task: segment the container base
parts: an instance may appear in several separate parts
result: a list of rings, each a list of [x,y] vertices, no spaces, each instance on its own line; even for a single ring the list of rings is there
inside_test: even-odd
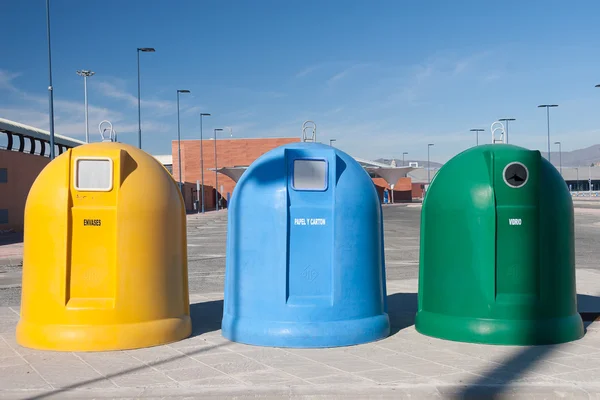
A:
[[[425,335],[442,339],[462,342],[501,345],[545,345],[563,343],[581,339],[584,334],[583,322],[579,314],[575,314],[565,317],[546,319],[520,320],[485,319],[458,317],[438,314],[425,311],[421,311],[416,314],[415,327],[418,332]]]
[[[102,325],[64,325],[36,324],[23,319],[19,321],[16,331],[17,343],[24,347],[40,350],[67,351],[108,351],[133,349],[156,346],[171,343],[187,338],[192,332],[191,320],[189,316],[188,316],[128,324]]]
[[[222,325],[222,334],[224,338],[236,342],[252,345],[272,347],[297,348],[318,348],[348,346],[366,343],[382,339],[390,335],[390,326],[388,314],[384,314],[366,318],[354,320],[315,322],[277,322],[243,318],[235,318],[228,314],[224,314]]]

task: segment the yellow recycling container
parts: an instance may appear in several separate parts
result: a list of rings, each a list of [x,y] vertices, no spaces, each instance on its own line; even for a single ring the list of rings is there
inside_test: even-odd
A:
[[[39,349],[66,351],[100,351],[139,348],[163,344],[184,339],[191,334],[187,270],[186,218],[184,204],[177,184],[166,169],[152,156],[132,146],[120,143],[104,142],[84,145],[68,150],[47,165],[35,181],[28,195],[25,212],[24,248],[21,317],[16,330],[17,341],[21,346]]]

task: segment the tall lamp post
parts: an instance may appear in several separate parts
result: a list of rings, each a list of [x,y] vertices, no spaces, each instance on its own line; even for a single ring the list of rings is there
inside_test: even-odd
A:
[[[505,143],[508,143],[509,124],[510,121],[514,121],[517,119],[511,118],[502,118],[497,121],[505,122],[506,129],[505,132],[506,136],[505,139]]]
[[[476,146],[478,146],[478,138],[479,132],[483,132],[484,130],[485,129],[481,129],[477,128],[479,129],[470,129],[471,132],[475,132],[476,138]]]
[[[333,142],[337,141],[335,140],[337,139],[330,139],[329,141],[329,145],[332,146]]]
[[[182,191],[182,174],[181,159],[180,138],[180,122],[179,101],[179,97],[180,93],[190,93],[190,91],[188,90],[177,90],[177,112],[178,134],[178,161],[179,177],[179,181],[180,191]]]
[[[558,145],[559,149],[559,169],[561,176],[562,174],[562,159],[561,142],[559,141],[555,142],[553,143],[557,145]]]
[[[77,70],[76,72],[79,76],[83,76],[84,80],[84,98],[85,116],[86,134],[85,139],[86,137],[86,143],[89,143],[89,132],[88,115],[88,111],[87,88],[87,78],[92,76],[96,73],[95,72],[88,70]]]
[[[140,74],[140,61],[139,52],[155,52],[155,48],[137,48],[137,62],[138,84],[138,146],[141,150],[142,146],[141,143],[141,95]]]
[[[207,113],[201,113],[200,116],[200,141],[201,163],[201,200],[201,212],[205,214],[204,195],[204,177],[203,156],[203,118],[201,117],[207,116],[211,116],[211,114]]]
[[[219,128],[215,128],[214,131],[214,147],[215,169],[215,191],[216,211],[220,210],[219,209],[219,200],[218,181],[218,167],[217,160],[216,133],[219,131],[223,131],[223,129]]]
[[[435,145],[433,143],[429,143],[428,146],[428,185],[429,185],[431,181],[430,178],[430,147]]]
[[[550,127],[549,118],[549,108],[554,107],[558,107],[558,105],[552,104],[542,104],[544,105],[539,105],[538,108],[543,108],[545,107],[547,111],[547,142],[548,156],[548,160],[549,162],[551,158],[550,151],[550,130],[549,125]]]
[[[407,153],[409,152],[403,152],[402,155],[403,159],[402,157],[402,166],[405,166],[405,155],[409,154]]]
[[[47,31],[48,56],[49,78],[49,84],[48,88],[49,96],[49,109],[50,147],[50,160],[54,160],[55,156],[54,133],[54,120],[53,97],[52,70],[51,57],[51,49],[50,26],[50,7],[49,0],[46,0]]]

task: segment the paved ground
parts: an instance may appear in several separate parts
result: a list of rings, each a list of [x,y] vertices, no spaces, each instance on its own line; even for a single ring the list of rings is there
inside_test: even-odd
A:
[[[226,212],[188,217],[188,240],[191,307],[195,330],[192,337],[172,345],[132,351],[104,353],[59,353],[34,351],[17,346],[13,330],[18,320],[20,290],[17,286],[0,289],[0,398],[223,398],[233,396],[237,398],[313,398],[317,396],[340,398],[483,398],[516,396],[520,398],[600,398],[600,323],[587,322],[586,336],[577,342],[554,346],[518,347],[473,345],[439,340],[419,335],[413,327],[416,304],[420,206],[384,206],[386,260],[390,317],[393,327],[393,335],[376,343],[335,349],[301,350],[253,347],[229,342],[220,336],[225,248]],[[597,262],[597,245],[600,239],[600,208],[590,206],[576,209],[577,276],[580,312],[600,312],[600,268]],[[0,245],[0,259],[12,259],[11,264],[19,264],[18,244]],[[19,268],[5,263],[0,270],[18,272]]]

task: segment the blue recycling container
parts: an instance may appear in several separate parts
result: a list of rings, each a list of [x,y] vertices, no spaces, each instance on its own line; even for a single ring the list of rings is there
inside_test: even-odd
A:
[[[263,155],[249,167],[237,184],[232,196],[228,217],[226,267],[222,335],[229,340],[248,344],[278,347],[329,347],[359,344],[388,337],[390,330],[386,299],[382,212],[379,198],[371,178],[353,158],[336,148],[316,143],[295,143],[279,147]]]

